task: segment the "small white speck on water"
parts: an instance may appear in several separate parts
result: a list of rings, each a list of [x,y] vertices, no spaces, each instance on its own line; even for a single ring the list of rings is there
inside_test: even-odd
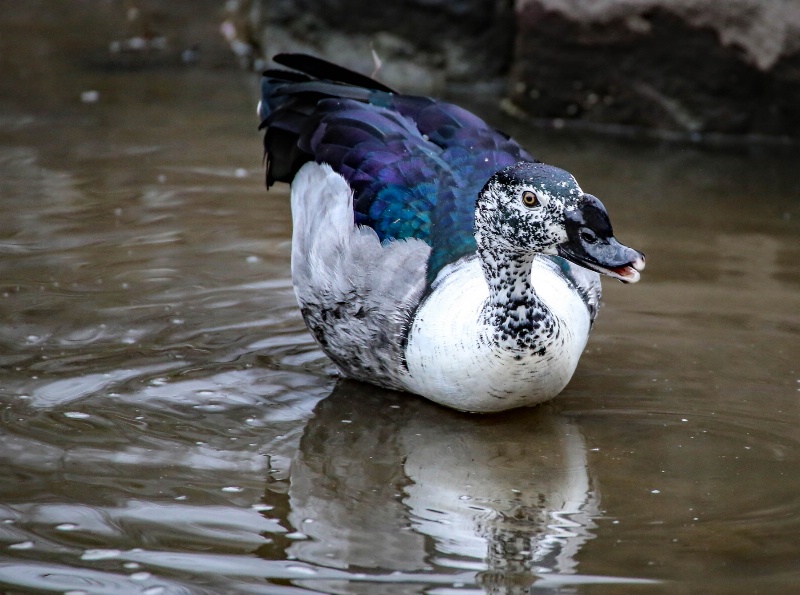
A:
[[[127,569],[137,569],[141,567],[141,564],[136,562],[127,562],[123,564],[123,567]]]
[[[348,420],[344,419],[345,420],[341,420],[341,423],[352,423],[352,420]]]
[[[181,52],[181,61],[187,64],[194,64],[197,60],[197,51],[191,48],[187,48]]]
[[[194,405],[193,408],[199,410],[212,413],[215,412],[220,412],[225,410],[224,405],[211,403],[207,405]]]
[[[314,569],[306,566],[290,565],[292,566],[287,566],[287,570],[300,574],[309,575],[317,575],[317,571]]]
[[[81,557],[81,559],[90,561],[111,559],[119,556],[121,552],[115,549],[90,549],[85,551]]]
[[[681,421],[684,422],[688,422],[688,419],[686,418],[682,418]]]
[[[242,492],[244,488],[237,486],[227,486],[222,488],[222,491],[225,492],[235,493]]]
[[[613,523],[612,524],[616,525],[620,524],[620,521],[619,520],[615,520],[611,522]]]
[[[467,495],[463,495],[458,498],[463,501],[468,501],[472,499],[472,497]]]
[[[257,263],[261,261],[261,258],[255,255],[249,255],[245,259],[247,263]]]
[[[60,531],[72,531],[76,529],[78,525],[71,523],[64,523],[57,525],[55,528]]]
[[[88,413],[73,411],[68,411],[63,414],[65,417],[73,419],[86,419],[92,416]]]
[[[272,510],[274,509],[274,506],[269,505],[261,503],[256,503],[251,506],[251,509],[260,512]]]
[[[599,452],[600,450],[601,449],[596,447],[591,449],[592,452]]]
[[[308,536],[301,532],[297,531],[295,532],[289,533],[285,536],[287,539],[294,540],[303,540],[308,539]]]
[[[89,90],[81,92],[80,98],[83,103],[95,103],[99,100],[100,96],[99,92],[95,90]]]
[[[302,521],[305,524],[309,524],[314,522],[314,519],[308,518],[307,518]]]
[[[242,178],[247,177],[248,173],[248,171],[244,168],[237,168],[235,171],[234,175],[238,178]]]
[[[19,550],[26,550],[34,548],[34,543],[31,541],[25,541],[23,542],[15,543],[8,546],[8,549]]]
[[[653,494],[660,494],[660,490],[656,489],[652,489],[650,493]]]
[[[129,575],[129,579],[135,581],[143,581],[148,579],[152,576],[151,573],[144,571],[136,572]]]

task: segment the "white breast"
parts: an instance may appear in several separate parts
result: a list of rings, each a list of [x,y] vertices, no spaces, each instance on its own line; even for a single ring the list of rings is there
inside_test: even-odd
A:
[[[489,290],[477,257],[469,257],[443,270],[431,294],[418,310],[411,327],[406,352],[408,374],[403,380],[408,390],[450,407],[468,411],[489,412],[536,404],[554,397],[566,386],[575,369],[588,337],[590,322],[587,308],[575,291],[554,269],[554,265],[545,257],[536,257],[532,269],[532,285],[557,319],[560,332],[558,339],[543,355],[500,348],[491,341],[495,329],[482,323],[481,312],[489,297]]]

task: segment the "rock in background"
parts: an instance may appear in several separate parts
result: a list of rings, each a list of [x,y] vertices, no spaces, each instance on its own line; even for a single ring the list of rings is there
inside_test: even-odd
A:
[[[448,84],[462,82],[483,82],[495,80],[509,71],[514,39],[514,8],[512,0],[403,0],[387,2],[375,0],[230,0],[226,4],[229,16],[222,29],[233,48],[246,60],[262,60],[280,52],[305,52],[324,57],[355,70],[370,73],[376,70],[375,55],[380,61],[379,78],[390,86],[425,93],[439,92]]]
[[[514,112],[530,117],[618,130],[643,129],[698,138],[720,135],[800,139],[800,2],[793,0],[520,0],[400,0],[393,2],[354,0],[229,0],[226,4],[229,16],[222,30],[243,59],[261,66],[264,58],[281,51],[304,51],[325,57],[367,74],[375,70],[373,51],[380,59],[379,79],[407,91],[438,93],[452,83],[465,83],[477,90],[503,76],[508,88],[506,105]]]
[[[704,0],[519,0],[517,8],[517,43],[511,75],[511,103],[533,116],[549,118],[569,118],[604,124],[618,124],[699,135],[710,133],[800,137],[800,3],[791,1],[729,0],[714,3]]]

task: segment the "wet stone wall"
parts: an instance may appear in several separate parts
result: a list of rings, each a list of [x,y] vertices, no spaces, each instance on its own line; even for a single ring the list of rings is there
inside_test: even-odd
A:
[[[228,33],[233,40],[232,45],[248,59],[268,57],[278,52],[299,51],[322,56],[367,74],[376,69],[376,56],[380,61],[380,78],[389,84],[407,90],[428,93],[438,92],[448,84],[460,82],[482,82],[504,76],[510,67],[514,40],[514,6],[512,0],[404,0],[396,2],[366,2],[362,0],[236,0],[228,3]]]
[[[374,54],[380,58],[379,78],[408,92],[438,93],[453,86],[478,92],[502,90],[508,108],[525,117],[558,120],[608,128],[652,130],[698,138],[718,135],[800,140],[800,4],[742,0],[723,2],[692,0],[415,0],[381,3],[352,0],[234,0],[227,3],[226,35],[245,61],[260,67],[264,59],[279,51],[303,51],[317,54],[369,74],[377,69]]]
[[[619,124],[692,134],[756,135],[800,138],[800,4],[752,2],[702,2],[686,0],[643,1],[609,0],[592,3],[580,0],[520,0],[517,7],[517,37],[514,63],[510,75],[510,94],[513,104],[531,115],[549,118],[572,118],[602,124]]]

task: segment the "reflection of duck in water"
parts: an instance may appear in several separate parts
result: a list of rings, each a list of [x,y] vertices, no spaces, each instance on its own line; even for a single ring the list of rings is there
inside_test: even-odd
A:
[[[539,403],[557,395],[572,377],[600,303],[600,272],[626,282],[636,282],[644,265],[644,255],[616,241],[606,210],[597,198],[583,192],[571,173],[536,161],[523,147],[462,108],[428,98],[400,95],[374,80],[310,56],[283,54],[274,59],[294,70],[267,70],[259,112],[265,132],[267,183],[292,182],[293,243],[292,278],[305,321],[326,354],[346,376],[389,388],[416,393],[456,409],[489,412]]]
[[[596,513],[596,499],[590,486],[583,440],[576,426],[547,407],[506,416],[477,419],[396,394],[345,381],[339,383],[331,396],[320,402],[307,426],[290,471],[290,521],[311,539],[292,544],[288,552],[299,560],[326,567],[430,573],[460,574],[466,571],[479,572],[478,579],[490,593],[524,593],[539,573],[575,573],[575,554],[591,536],[592,518]],[[351,585],[332,592],[383,593],[379,584]]]

